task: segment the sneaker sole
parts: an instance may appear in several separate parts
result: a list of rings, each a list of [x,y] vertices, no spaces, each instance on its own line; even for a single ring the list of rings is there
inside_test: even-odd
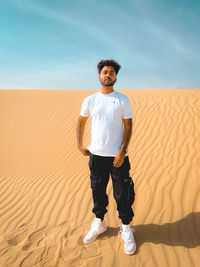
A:
[[[84,239],[83,240],[85,244],[89,244],[96,240],[97,237],[102,234],[107,230],[107,226],[105,226],[102,233],[101,233],[94,237],[94,239],[93,239],[89,242]]]
[[[131,255],[135,254],[136,250],[136,246],[135,249],[133,252],[129,252],[124,250],[126,254]]]

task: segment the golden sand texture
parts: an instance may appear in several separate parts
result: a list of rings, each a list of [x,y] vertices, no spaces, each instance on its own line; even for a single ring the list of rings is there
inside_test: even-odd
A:
[[[130,97],[134,114],[133,123],[133,133],[129,148],[129,154],[131,165],[131,175],[135,184],[136,199],[133,205],[135,216],[132,222],[134,228],[137,245],[136,255],[129,256],[124,253],[123,243],[118,235],[120,223],[114,199],[111,179],[108,185],[107,191],[109,198],[108,214],[104,217],[109,230],[88,246],[81,241],[89,229],[94,216],[91,210],[93,205],[89,179],[88,158],[83,156],[76,147],[76,125],[83,99],[97,91],[69,90],[0,90],[0,97],[0,263],[0,267],[30,267],[34,266],[63,267],[112,267],[126,267],[130,266],[139,267],[198,267],[200,263],[200,90],[196,90],[139,90],[119,91]],[[90,120],[86,124],[85,145],[90,143]]]

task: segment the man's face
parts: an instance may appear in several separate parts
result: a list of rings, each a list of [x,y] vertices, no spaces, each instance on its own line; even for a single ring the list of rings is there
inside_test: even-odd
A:
[[[114,69],[112,66],[104,66],[99,75],[99,80],[102,85],[105,86],[109,87],[114,85],[117,79],[115,70]]]

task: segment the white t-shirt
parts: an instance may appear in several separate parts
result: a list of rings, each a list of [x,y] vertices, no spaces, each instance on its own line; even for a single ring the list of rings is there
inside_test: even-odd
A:
[[[94,94],[85,98],[83,102],[81,111],[80,115],[86,117],[91,116],[92,120],[91,143],[88,149],[91,153],[96,155],[103,156],[110,156],[114,157],[120,150],[123,138],[124,128],[123,123],[123,119],[127,119],[133,117],[131,105],[129,98],[125,95],[116,91],[109,94],[104,94],[100,92]]]

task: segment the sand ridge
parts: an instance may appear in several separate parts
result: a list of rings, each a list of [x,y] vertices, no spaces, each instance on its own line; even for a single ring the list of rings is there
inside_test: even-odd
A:
[[[110,180],[107,191],[109,198],[108,213],[104,216],[109,229],[91,245],[85,245],[82,240],[89,228],[93,218],[91,193],[89,177],[88,158],[81,155],[76,146],[76,125],[83,99],[87,96],[98,91],[70,90],[0,90],[0,97],[0,167],[1,171],[0,180],[0,266],[4,267],[57,266],[99,266],[103,267],[112,266],[143,266],[152,267],[156,266],[189,267],[199,267],[200,253],[200,231],[199,227],[200,219],[200,135],[200,90],[127,90],[119,91],[129,96],[132,104],[134,116],[133,121],[133,133],[129,148],[129,154],[131,165],[131,175],[135,184],[136,197],[133,207],[135,215],[132,224],[135,230],[135,236],[137,243],[137,250],[134,256],[126,256],[123,250],[123,243],[118,236],[120,222],[113,197],[112,184]],[[87,123],[84,141],[87,146],[90,142],[90,133],[91,119]]]

